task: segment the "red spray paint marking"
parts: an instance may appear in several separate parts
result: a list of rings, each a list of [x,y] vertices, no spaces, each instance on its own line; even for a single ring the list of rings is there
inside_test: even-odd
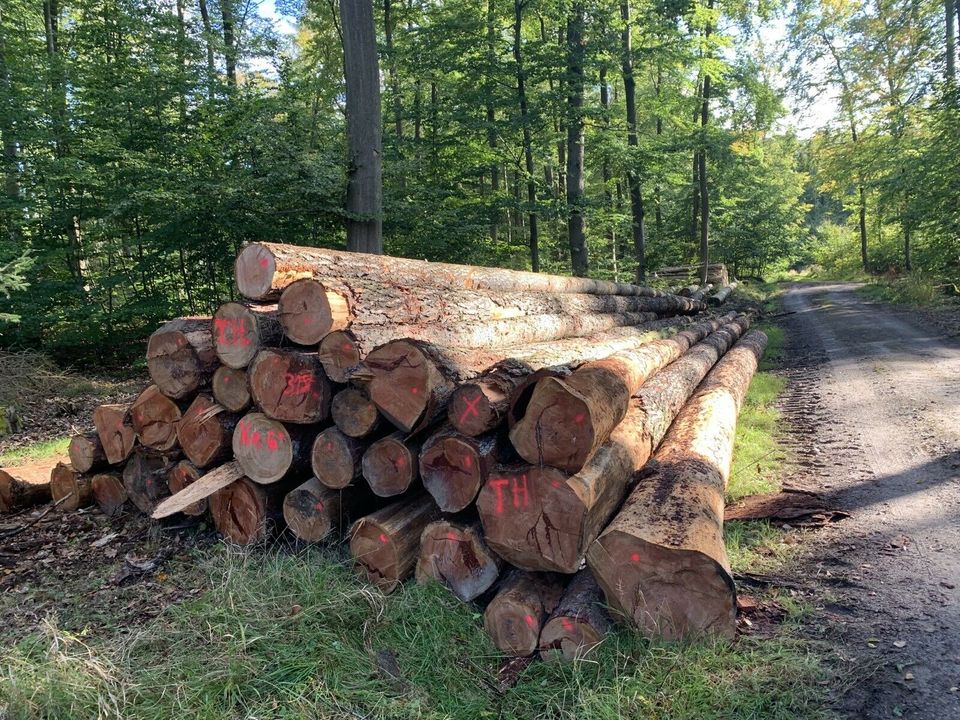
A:
[[[470,416],[479,417],[479,414],[477,406],[483,395],[478,393],[476,397],[471,400],[465,398],[466,407],[461,416],[459,422],[462,423]]]
[[[411,389],[411,393],[415,395],[418,394],[419,391],[417,387],[412,387]]]
[[[632,562],[637,563],[640,561],[640,554],[636,552],[632,553],[630,558]]]
[[[352,346],[348,343],[344,343],[341,348],[345,351],[349,351],[352,350]]]
[[[465,455],[463,459],[463,463],[465,468],[470,469],[472,466],[472,457],[469,455]]]
[[[243,318],[215,318],[214,322],[217,335],[217,343],[229,346],[248,346],[253,342],[246,334],[246,325]]]
[[[556,489],[560,489],[561,483],[557,480],[552,480],[551,483],[552,487]]]
[[[503,488],[509,483],[509,479],[505,478],[496,478],[489,481],[491,486],[496,490],[496,506],[495,511],[497,515],[502,515],[504,511],[504,507]]]
[[[310,392],[312,388],[314,377],[310,371],[302,371],[296,374],[290,373],[286,373],[286,386],[281,395],[281,399],[291,396],[299,396]]]
[[[527,485],[527,475],[523,474],[520,478],[521,482],[519,485],[515,477],[512,484],[513,504],[514,508],[527,507],[529,506],[529,497]]]
[[[536,626],[536,622],[532,615],[528,614],[524,617],[524,620],[528,626],[532,628]]]
[[[319,501],[315,503],[315,510],[323,512],[324,508],[324,503],[321,501]]]
[[[561,625],[565,631],[570,632],[575,628],[571,620],[565,617],[561,618]]]
[[[326,450],[331,451],[332,451],[333,447],[333,446],[332,442],[328,441],[326,444]]]
[[[394,464],[396,468],[401,468],[405,466],[406,462],[405,458],[401,455],[394,459]]]
[[[450,531],[447,535],[447,539],[451,541],[458,541],[458,537],[455,532]]]
[[[575,417],[574,419],[576,423],[580,424],[584,421],[585,417],[586,416],[582,413],[578,413]]]
[[[386,535],[382,532],[379,537],[380,542],[384,544],[388,543],[388,539]]]
[[[226,384],[229,383],[230,379],[230,375],[226,375],[223,380],[225,385]]]
[[[263,268],[267,268],[269,264],[268,260],[265,258],[261,258],[259,262],[260,266]]]

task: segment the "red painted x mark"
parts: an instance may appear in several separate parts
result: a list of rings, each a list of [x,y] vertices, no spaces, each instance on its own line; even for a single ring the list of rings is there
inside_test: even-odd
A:
[[[478,407],[477,406],[483,394],[479,394],[471,400],[465,398],[466,408],[462,414],[459,422],[462,423],[471,415],[475,417],[479,417]]]

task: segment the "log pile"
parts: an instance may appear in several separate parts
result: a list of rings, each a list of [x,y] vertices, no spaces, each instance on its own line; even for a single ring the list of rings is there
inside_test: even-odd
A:
[[[223,303],[211,317],[172,319],[151,336],[146,353],[151,382],[130,405],[102,405],[93,416],[94,431],[72,439],[69,464],[56,465],[42,488],[0,473],[0,499],[6,509],[52,500],[62,509],[96,505],[108,515],[140,511],[156,519],[207,518],[231,542],[250,545],[283,535],[303,543],[344,538],[360,577],[387,593],[409,578],[442,584],[461,601],[478,604],[493,643],[505,653],[569,659],[586,655],[619,619],[651,635],[677,637],[706,632],[729,636],[732,584],[722,542],[722,502],[737,411],[763,345],[744,315],[709,315],[704,301],[625,284],[253,242],[236,259],[236,284],[247,301]],[[677,600],[679,586],[691,597]]]

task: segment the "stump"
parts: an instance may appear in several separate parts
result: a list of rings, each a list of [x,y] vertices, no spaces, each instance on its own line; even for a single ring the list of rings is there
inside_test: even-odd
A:
[[[126,505],[129,499],[120,474],[115,472],[94,474],[91,480],[91,488],[96,504],[105,515],[112,517],[119,515]]]
[[[284,350],[268,349],[260,351],[248,369],[251,396],[255,404],[270,418],[288,423],[311,424],[323,421],[328,417],[331,394],[331,388],[316,354]]]
[[[495,584],[504,562],[489,549],[484,541],[479,522],[461,523],[448,520],[438,520],[431,523],[423,530],[420,540],[420,551],[415,573],[418,582],[422,583],[432,579],[441,582],[459,599],[464,602],[472,601],[490,589]]]
[[[175,495],[194,483],[201,477],[201,473],[195,464],[187,460],[182,460],[171,468],[167,476],[168,487],[171,494]],[[187,516],[196,517],[203,516],[208,510],[208,498],[203,498],[183,508],[180,512]]]
[[[190,317],[172,320],[153,333],[148,341],[147,352],[147,364],[151,380],[163,394],[175,399],[186,398],[199,389],[207,385],[219,363],[211,329],[211,317]]]
[[[68,451],[70,462],[74,469],[81,473],[87,473],[107,465],[107,457],[98,434],[96,431],[75,435],[71,439]]]
[[[501,583],[496,594],[484,611],[484,628],[497,648],[508,655],[520,657],[530,656],[536,651],[542,626],[559,601],[563,591],[563,581],[560,576],[547,573],[535,574],[513,569],[509,572]]]
[[[212,390],[215,401],[230,412],[242,412],[248,408],[251,402],[247,371],[230,368],[226,366],[220,366],[213,375],[212,384]]]
[[[70,512],[91,505],[94,499],[91,484],[91,478],[80,474],[68,464],[59,463],[51,470],[50,483],[50,492],[52,501],[60,512]]]
[[[213,317],[213,334],[216,354],[223,365],[233,369],[244,369],[262,348],[280,343],[284,337],[276,305],[246,305],[236,302],[228,302],[220,305]]]

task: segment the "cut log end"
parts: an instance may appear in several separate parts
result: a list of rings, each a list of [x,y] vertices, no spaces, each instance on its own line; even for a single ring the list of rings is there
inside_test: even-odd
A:
[[[439,520],[428,525],[422,533],[420,552],[416,568],[416,580],[421,583],[432,579],[441,582],[459,599],[464,602],[472,601],[491,588],[498,578],[502,561],[487,546],[483,539],[479,523],[464,525],[445,520]]]
[[[436,385],[443,382],[433,362],[423,351],[410,341],[400,340],[388,343],[375,349],[366,358],[365,365],[374,373],[368,387],[370,397],[385,417],[397,427],[408,432],[416,428],[427,413]]]
[[[424,485],[444,512],[458,512],[470,506],[479,492],[485,479],[484,465],[485,459],[481,457],[475,446],[465,439],[450,435],[445,435],[434,442],[428,441],[420,455],[420,472]]]
[[[212,327],[216,353],[222,364],[233,369],[243,369],[250,363],[263,345],[278,341],[281,336],[280,325],[272,305],[252,308],[237,302],[228,302],[221,304],[214,314]]]
[[[50,483],[50,494],[53,502],[61,512],[70,512],[89,505],[94,501],[91,485],[91,478],[80,474],[69,464],[59,463],[51,470]]]
[[[346,383],[349,379],[349,370],[357,366],[361,360],[361,354],[359,345],[353,336],[348,331],[333,331],[324,336],[319,345],[319,359],[330,380],[339,383]]]
[[[350,551],[356,565],[365,575],[368,581],[385,592],[391,592],[399,583],[405,574],[402,569],[402,564],[398,549],[389,531],[374,518],[361,518],[352,528],[350,542]]]
[[[362,457],[362,473],[372,491],[380,497],[391,497],[399,495],[407,491],[419,477],[416,452],[404,442],[402,433],[395,433],[371,444]]]
[[[548,661],[560,659],[570,661],[584,657],[590,650],[600,643],[612,624],[600,588],[589,570],[581,570],[569,583],[559,603],[544,626],[540,636],[539,649],[541,658]]]
[[[736,595],[733,579],[723,567],[703,553],[668,548],[647,542],[626,533],[616,531],[605,534],[591,546],[588,555],[589,563],[612,609],[646,634],[670,641],[688,637],[709,634],[733,639],[736,631]]]
[[[177,445],[177,426],[182,416],[180,408],[175,402],[161,392],[157,385],[150,385],[136,398],[130,407],[130,416],[132,425],[142,445],[158,451],[169,451]]]
[[[68,453],[71,464],[78,472],[86,473],[106,464],[107,460],[103,446],[98,434],[93,432],[73,436],[69,444]]]
[[[347,436],[337,428],[327,428],[318,435],[313,444],[311,455],[311,464],[314,475],[322,485],[330,489],[342,489],[351,485],[361,474],[360,461],[363,454],[363,445],[355,439]]]
[[[484,628],[498,649],[512,656],[525,657],[532,655],[537,649],[541,630],[548,614],[554,610],[562,594],[563,587],[561,579],[549,574],[539,574],[511,571],[504,579],[497,593],[484,612]]]
[[[91,486],[96,504],[105,515],[113,517],[120,513],[128,501],[128,494],[118,473],[98,473],[91,478]]]
[[[337,393],[333,398],[331,405],[331,416],[335,424],[345,435],[356,438],[366,437],[375,431],[381,424],[381,416],[375,405],[369,398],[365,392],[357,388],[348,387]]]
[[[184,460],[176,464],[169,472],[167,477],[169,490],[174,496],[201,478],[201,474],[197,467],[191,462]],[[179,511],[188,516],[197,517],[204,515],[208,508],[208,500],[204,497]]]
[[[50,480],[54,463],[45,461],[21,467],[0,468],[0,513],[14,512],[29,507],[47,502],[51,499]]]
[[[249,367],[250,392],[254,401],[267,416],[280,421],[302,424],[318,423],[328,418],[331,392],[329,383],[316,354],[268,349],[260,351]]]
[[[448,408],[448,417],[452,425],[460,432],[468,436],[476,436],[497,426],[505,416],[509,398],[501,395],[496,387],[482,381],[464,383],[454,391]]]
[[[176,434],[182,449],[191,462],[199,468],[205,468],[217,461],[223,459],[229,454],[233,429],[236,423],[236,416],[230,414],[209,395],[202,394],[197,396],[187,409],[176,429]]]
[[[172,459],[160,453],[138,449],[123,470],[123,483],[129,497],[133,504],[142,512],[148,515],[152,513],[158,503],[170,494],[167,479],[172,463]]]
[[[128,412],[128,405],[102,405],[96,408],[93,415],[94,423],[108,462],[112,464],[118,464],[127,459],[133,451],[136,441],[136,432],[131,424]]]
[[[260,243],[251,243],[240,252],[235,262],[235,279],[239,292],[246,297],[255,300],[265,300],[276,294],[279,289],[274,287],[274,277],[277,271],[276,257],[268,247]],[[311,273],[301,273],[298,277],[309,277]]]
[[[147,348],[147,366],[152,381],[166,396],[176,399],[186,398],[209,381],[218,363],[210,325],[212,317],[199,318],[182,318],[167,323],[151,335]]]
[[[212,383],[213,396],[218,403],[231,412],[242,412],[250,405],[251,399],[246,370],[230,368],[224,365],[217,369],[213,376]]]
[[[279,316],[286,334],[292,341],[304,345],[314,345],[320,342],[329,332],[346,329],[350,322],[349,305],[344,297],[315,280],[304,278],[291,283],[282,292],[278,305]]]
[[[307,542],[316,542],[325,538],[342,523],[341,491],[331,490],[322,486],[316,478],[312,478],[284,496],[283,515],[289,530],[298,538]]]
[[[248,478],[262,484],[272,483],[284,478],[294,464],[295,450],[290,433],[283,424],[260,413],[249,413],[238,422],[233,434],[232,445],[233,452]]]
[[[216,529],[227,539],[239,545],[247,545],[266,538],[269,532],[267,491],[247,478],[240,478],[226,487],[219,490],[209,498],[209,507]]]

